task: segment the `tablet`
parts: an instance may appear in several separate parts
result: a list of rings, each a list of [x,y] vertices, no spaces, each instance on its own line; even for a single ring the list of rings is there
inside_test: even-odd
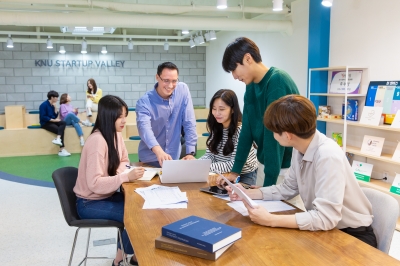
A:
[[[218,186],[210,186],[212,187],[208,187],[200,188],[200,191],[212,194],[219,195],[227,196],[228,194],[227,190],[219,188]]]
[[[255,202],[249,197],[240,189],[233,184],[226,178],[223,175],[219,174],[220,177],[224,179],[226,183],[230,186],[234,193],[235,192],[237,194],[253,208],[254,208],[259,205]]]

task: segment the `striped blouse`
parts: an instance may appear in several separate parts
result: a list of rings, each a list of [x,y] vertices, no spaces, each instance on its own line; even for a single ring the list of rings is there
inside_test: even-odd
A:
[[[199,159],[211,159],[212,163],[210,167],[210,172],[223,173],[231,172],[234,162],[239,137],[242,126],[243,125],[239,125],[232,139],[234,144],[234,150],[230,155],[226,156],[223,155],[223,149],[228,139],[228,129],[223,129],[223,137],[221,142],[218,148],[218,154],[214,154],[210,152],[209,148],[206,149],[206,153]],[[249,153],[247,160],[242,170],[241,174],[249,173],[255,171],[258,167],[258,163],[256,155],[256,149],[252,146]]]

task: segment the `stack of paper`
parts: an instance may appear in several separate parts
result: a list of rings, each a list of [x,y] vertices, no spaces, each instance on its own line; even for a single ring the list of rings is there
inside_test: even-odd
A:
[[[153,185],[148,187],[142,188],[137,188],[135,191],[145,199],[145,202],[142,209],[158,209],[179,208],[187,208],[188,199],[185,192],[180,191],[179,187],[169,187],[157,185]]]
[[[285,211],[294,209],[293,207],[281,201],[270,201],[258,200],[254,200],[257,204],[263,207],[269,212],[274,212]],[[244,216],[249,216],[247,208],[244,205],[242,201],[233,201],[226,204],[228,204],[228,205]]]

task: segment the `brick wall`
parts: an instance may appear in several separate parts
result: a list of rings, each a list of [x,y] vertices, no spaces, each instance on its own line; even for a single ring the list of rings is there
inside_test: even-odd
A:
[[[135,46],[133,50],[128,50],[127,46],[107,46],[108,53],[104,55],[100,53],[102,47],[97,45],[88,45],[88,52],[85,56],[80,53],[81,45],[63,45],[68,53],[61,55],[58,51],[60,45],[54,45],[54,49],[47,49],[45,44],[23,44],[15,43],[12,49],[7,48],[4,42],[0,46],[0,112],[3,112],[6,105],[25,105],[27,110],[37,110],[40,104],[46,99],[48,90],[54,90],[60,93],[68,93],[72,98],[72,103],[75,107],[84,108],[86,83],[89,78],[94,78],[99,88],[103,90],[103,95],[110,94],[120,96],[130,107],[134,107],[138,99],[147,91],[153,88],[155,81],[156,69],[159,63],[170,61],[177,65],[180,72],[179,79],[189,85],[194,106],[205,106],[206,89],[205,84],[206,64],[205,47],[184,47],[170,46],[168,51],[164,51],[162,46]],[[55,60],[70,60],[114,61],[119,60],[125,61],[124,67],[97,67],[95,63],[91,67],[75,66],[55,66]],[[35,60],[52,60],[53,66],[35,66]]]

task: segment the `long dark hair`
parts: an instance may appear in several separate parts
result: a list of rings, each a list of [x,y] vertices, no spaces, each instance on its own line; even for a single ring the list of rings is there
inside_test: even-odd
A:
[[[121,116],[123,112],[122,108],[125,108],[127,117],[128,113],[128,108],[125,102],[120,98],[116,96],[110,95],[106,95],[100,99],[98,106],[98,112],[95,124],[91,133],[95,132],[97,130],[100,132],[106,141],[108,148],[108,172],[109,176],[113,176],[117,174],[117,170],[119,166],[120,162],[118,147],[117,134],[116,130],[115,125],[116,120]]]
[[[93,89],[93,93],[91,90],[89,87],[88,85],[87,87],[87,93],[92,94],[96,94],[97,92],[97,85],[94,79],[92,78],[91,77],[88,81],[91,85],[92,83]]]
[[[207,140],[207,146],[213,154],[218,154],[218,147],[222,141],[223,135],[223,125],[217,122],[212,112],[214,101],[219,98],[227,105],[231,107],[232,111],[230,124],[228,128],[228,138],[223,149],[223,155],[227,156],[234,151],[234,146],[232,138],[236,131],[239,124],[242,120],[242,114],[239,106],[237,97],[234,91],[227,89],[221,89],[215,93],[210,102],[209,112],[207,120],[207,129],[210,133],[210,134]]]
[[[67,99],[68,95],[69,94],[65,93],[61,95],[60,100],[60,105],[63,104],[67,103]]]

